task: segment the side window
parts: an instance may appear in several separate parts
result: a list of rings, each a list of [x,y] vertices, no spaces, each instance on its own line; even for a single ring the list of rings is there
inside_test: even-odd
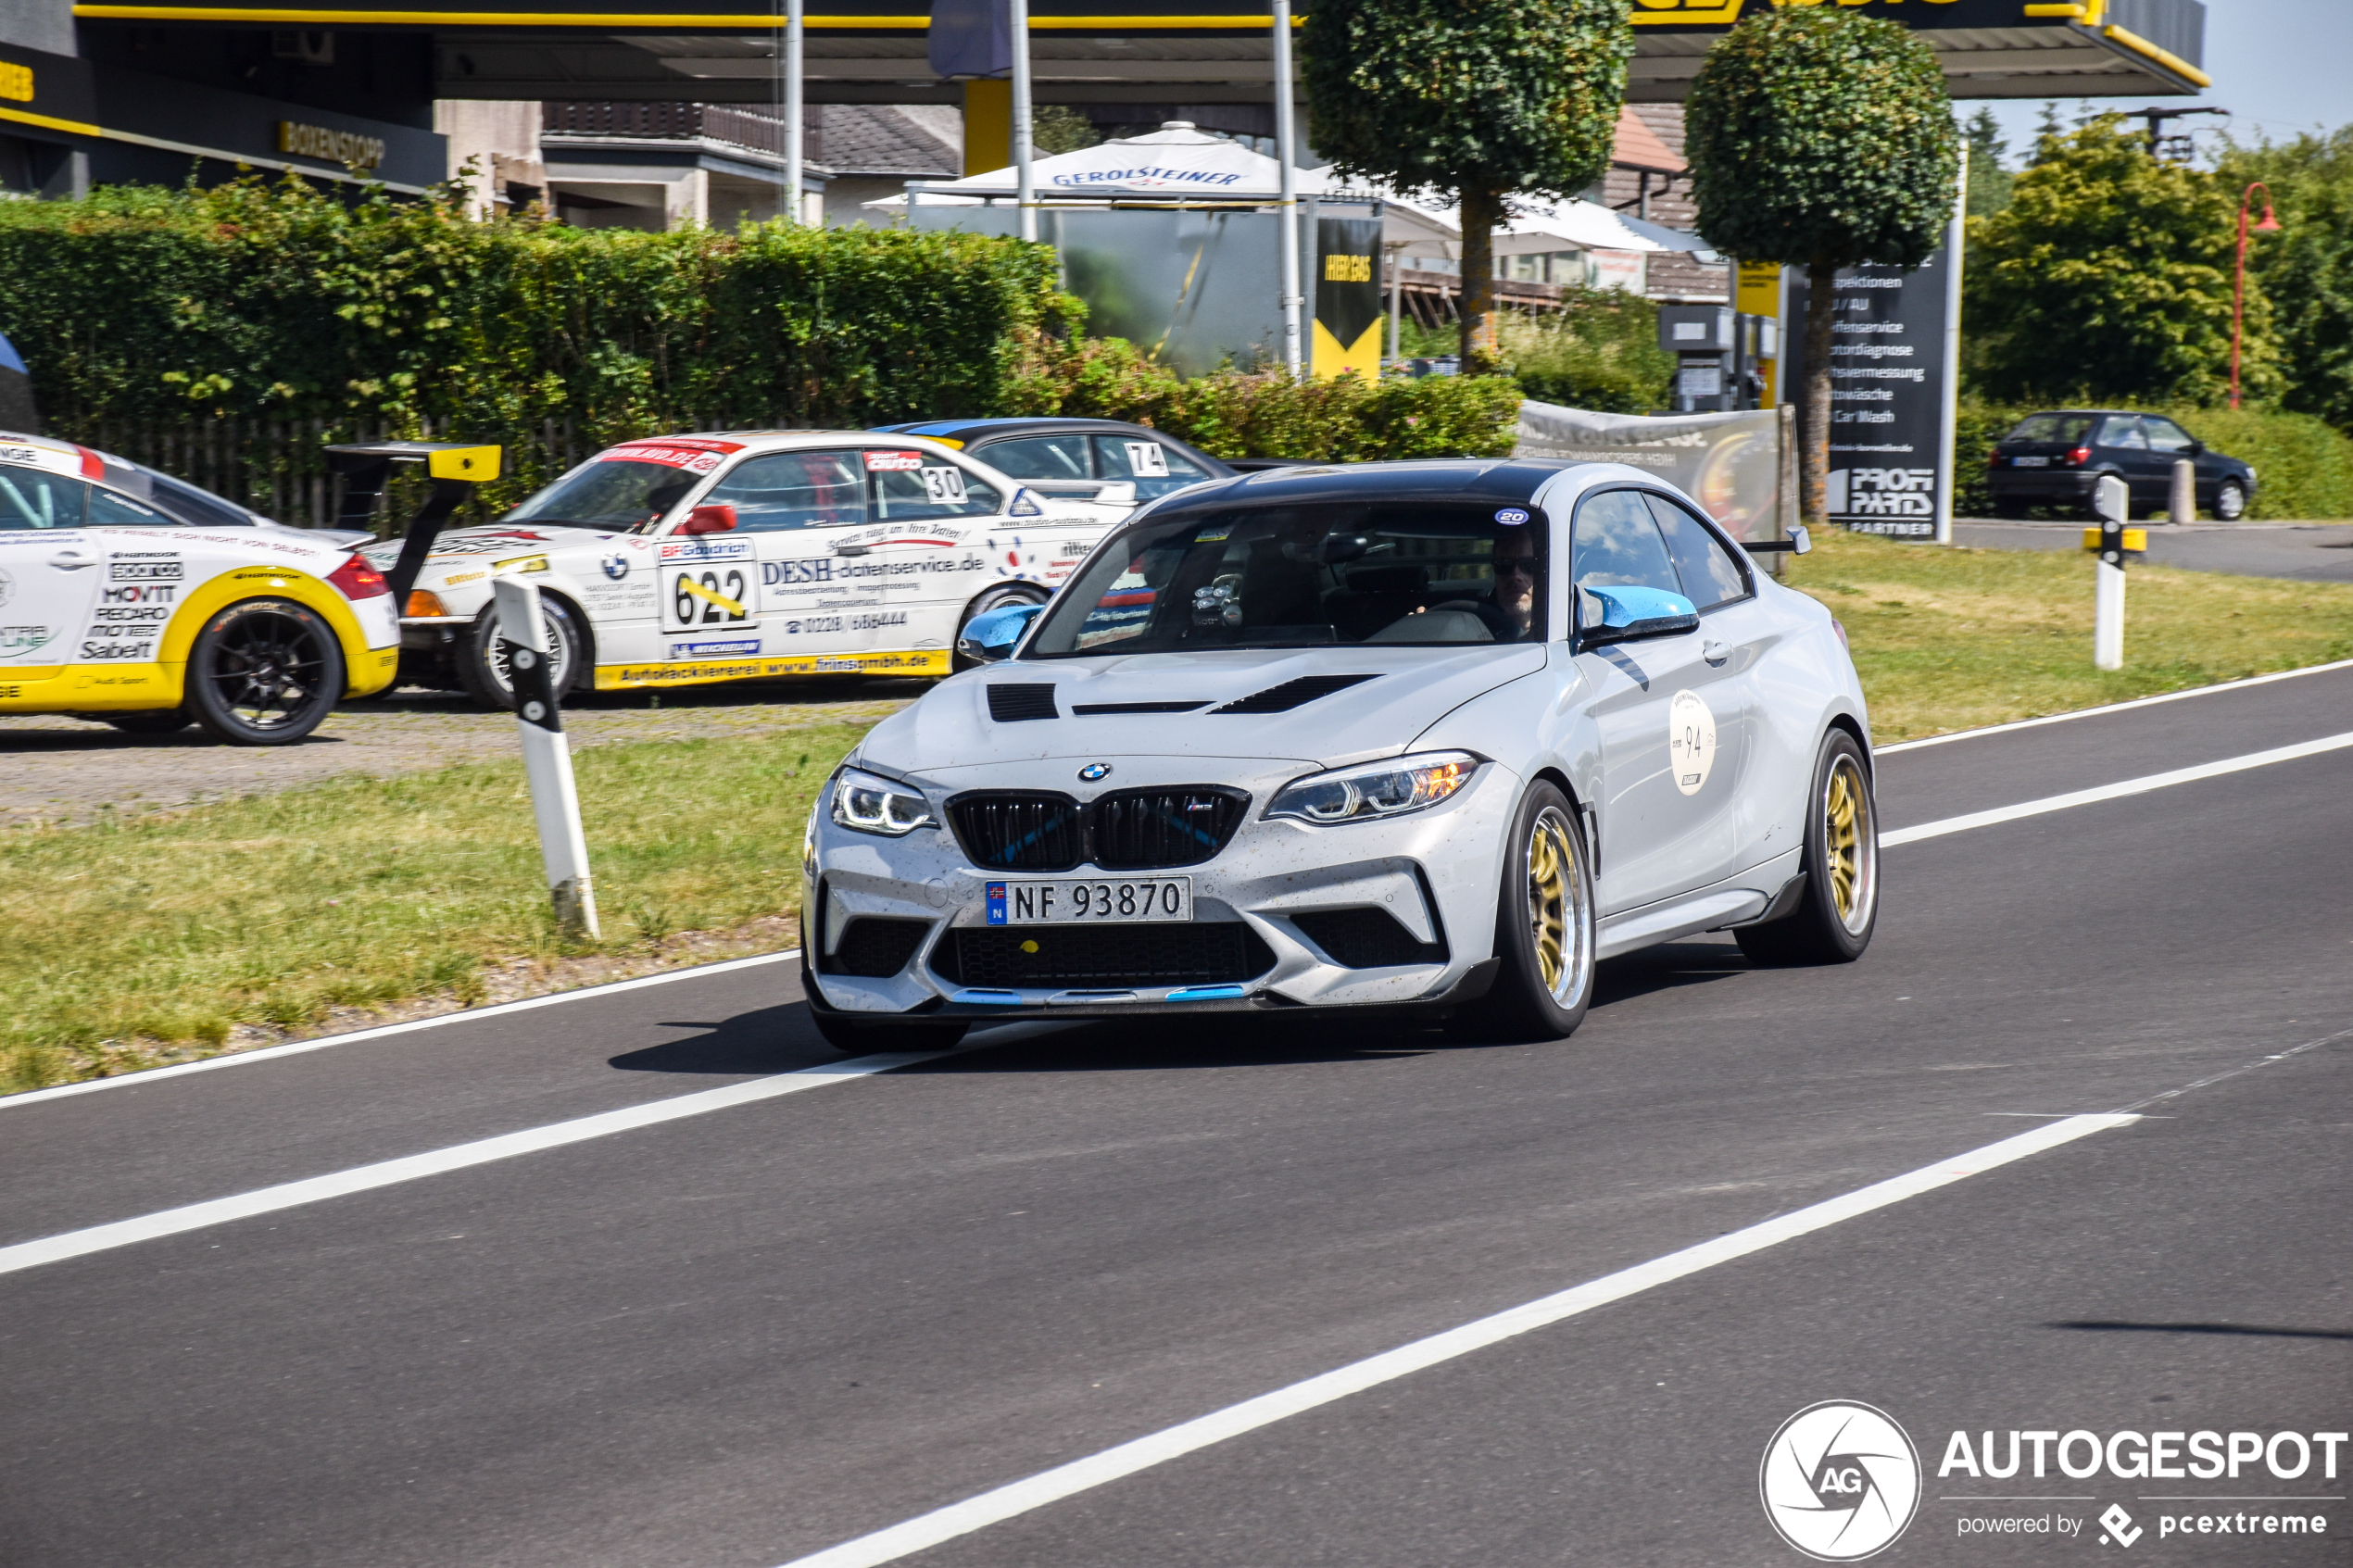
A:
[[[2099,443],[2108,446],[2130,450],[2146,450],[2149,445],[2143,433],[2140,419],[2133,416],[2111,416],[2105,422]]]
[[[88,496],[87,525],[94,527],[155,527],[180,526],[180,520],[156,508],[100,486],[91,486]]]
[[[2171,453],[2184,452],[2192,444],[2192,437],[2179,426],[2169,420],[2145,415],[2142,421],[2150,447],[2154,450]]]
[[[1748,596],[1753,590],[1741,564],[1712,531],[1686,510],[1662,495],[1646,493],[1645,499],[1660,527],[1682,582],[1684,594],[1702,611]]]
[[[1684,588],[1659,529],[1640,491],[1610,491],[1588,496],[1576,511],[1572,537],[1572,580],[1579,597],[1579,624],[1589,624],[1599,617],[1597,608],[1583,599],[1584,591],[1596,586],[1642,586],[1681,595]]]
[[[975,450],[974,457],[1014,479],[1053,481],[1091,479],[1085,436],[1074,433],[1028,437],[998,442]]]
[[[874,483],[875,521],[898,520],[911,521],[988,515],[997,511],[1001,501],[995,488],[971,476],[961,467],[924,453],[871,451],[863,456]]]
[[[31,468],[0,465],[0,530],[41,530],[82,527],[83,521],[84,495],[88,487],[81,481]]]
[[[746,459],[732,469],[704,498],[704,504],[724,503],[735,506],[740,531],[761,532],[863,523],[867,519],[864,478],[853,453],[836,451],[773,453]]]
[[[1209,477],[1199,465],[1160,443],[1148,438],[1115,435],[1093,436],[1099,478],[1111,481],[1133,480],[1139,500],[1152,499]]]

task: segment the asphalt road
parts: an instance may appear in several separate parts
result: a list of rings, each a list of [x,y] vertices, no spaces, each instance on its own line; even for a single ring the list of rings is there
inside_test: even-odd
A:
[[[2109,1504],[2135,1516],[2128,1556],[2184,1563],[2343,1564],[2353,1538],[2345,1448],[2334,1478],[1994,1480],[1936,1474],[1953,1431],[2344,1431],[2353,1424],[2353,1218],[2346,1200],[2353,1083],[2353,749],[2339,749],[1890,847],[1878,941],[1852,968],[1753,972],[1725,938],[1698,939],[1606,966],[1597,1006],[1570,1042],[1489,1047],[1398,1028],[1023,1026],[981,1033],[947,1059],[865,1076],[776,1077],[840,1061],[809,1029],[788,964],[754,964],[332,1047],[0,1106],[0,1248],[514,1132],[728,1088],[770,1097],[0,1273],[0,1562],[17,1568],[775,1566],[1478,1319],[1925,1168],[1942,1184],[1189,1451],[896,1559],[931,1568],[1420,1568],[1432,1564],[1798,1564],[1758,1503],[1758,1461],[1783,1420],[1817,1400],[1867,1400],[1904,1424],[1928,1468],[1917,1518],[1877,1562],[2006,1564],[2098,1559]],[[1886,825],[1896,830],[2353,731],[2353,670],[2338,670],[1894,751],[1881,763]],[[2162,1513],[2319,1513],[2327,1538],[2158,1536]],[[1949,1182],[1997,1140],[2131,1107],[2142,1117]],[[2054,1520],[2051,1535],[1962,1535],[1964,1518]]]
[[[2149,562],[2188,570],[2304,581],[2353,582],[2353,525],[2326,522],[2206,523],[2175,525],[2147,524]],[[1957,544],[1984,548],[2080,550],[2082,522],[2018,522],[1957,519],[1953,529]]]

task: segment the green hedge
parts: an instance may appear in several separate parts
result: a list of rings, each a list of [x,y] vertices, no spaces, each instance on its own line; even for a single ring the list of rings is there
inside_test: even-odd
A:
[[[2249,463],[2257,470],[2258,491],[2248,515],[2254,519],[2353,519],[2353,441],[2316,416],[2250,407],[2236,411],[2183,405],[2119,404],[2169,417],[2211,447]],[[1986,459],[1999,438],[2021,418],[2049,405],[1963,404],[1957,421],[1955,514],[1965,517],[1991,517]]]

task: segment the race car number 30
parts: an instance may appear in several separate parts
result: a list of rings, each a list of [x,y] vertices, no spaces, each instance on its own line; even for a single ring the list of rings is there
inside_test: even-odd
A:
[[[991,882],[986,884],[986,919],[989,926],[1035,925],[1102,922],[1176,922],[1192,920],[1190,878],[1178,877],[1126,881],[1063,879]]]

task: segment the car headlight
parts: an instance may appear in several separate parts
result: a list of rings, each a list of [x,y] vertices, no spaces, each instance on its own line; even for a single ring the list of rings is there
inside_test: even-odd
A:
[[[836,823],[853,830],[890,836],[902,836],[935,821],[925,797],[912,788],[855,769],[844,769],[834,788],[831,815]]]
[[[1470,782],[1480,764],[1480,759],[1463,752],[1443,752],[1403,758],[1332,771],[1295,781],[1277,792],[1265,813],[1269,818],[1282,817],[1319,824],[1390,817],[1422,809],[1449,798]]]

